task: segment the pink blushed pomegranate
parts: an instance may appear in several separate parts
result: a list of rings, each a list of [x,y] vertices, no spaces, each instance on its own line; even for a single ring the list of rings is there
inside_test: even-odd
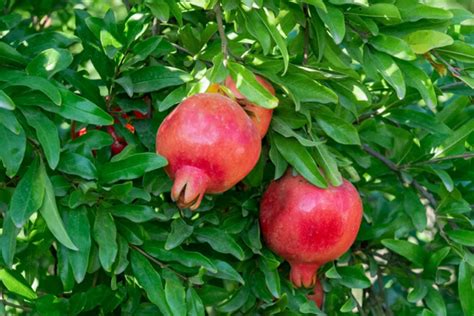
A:
[[[261,142],[257,128],[253,125],[252,121],[239,104],[227,97],[214,93],[206,93],[193,95],[184,101],[164,120],[159,129],[156,138],[156,152],[167,159],[169,163],[165,170],[174,181],[171,193],[172,199],[176,201],[180,208],[189,208],[193,210],[198,208],[205,193],[220,193],[226,191],[240,181],[250,172],[257,162],[261,151]]]
[[[326,190],[319,188],[309,183],[301,176],[287,172],[282,178],[271,183],[261,200],[260,213],[260,224],[263,236],[269,248],[288,261],[291,267],[290,278],[295,287],[313,287],[316,282],[316,271],[322,265],[339,257],[347,251],[353,243],[359,230],[362,217],[362,204],[358,193],[354,186],[346,180],[338,187],[329,186]]]
[[[236,98],[238,102],[245,110],[250,116],[254,123],[257,127],[262,138],[266,135],[268,129],[272,118],[273,110],[264,108],[255,104],[249,102],[238,90],[235,83],[229,75],[225,81],[225,86],[230,89]],[[275,91],[272,85],[264,79],[257,75],[256,80],[267,90],[273,95],[275,95]]]

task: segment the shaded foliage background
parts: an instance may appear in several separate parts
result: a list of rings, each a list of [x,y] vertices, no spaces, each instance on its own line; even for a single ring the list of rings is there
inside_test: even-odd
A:
[[[0,0],[0,228],[0,314],[63,315],[119,313],[125,315],[279,314],[284,315],[323,314],[306,296],[309,290],[293,288],[288,281],[288,266],[263,246],[257,220],[259,199],[268,182],[281,176],[290,164],[315,185],[339,184],[343,175],[356,185],[364,201],[364,220],[356,242],[347,254],[319,270],[326,296],[323,312],[329,315],[474,315],[473,287],[474,247],[472,208],[474,201],[474,174],[473,157],[474,19],[471,1],[359,0],[264,1],[260,0],[155,0],[115,2],[93,1],[26,1]],[[155,133],[162,119],[186,96],[205,91],[211,83],[219,83],[229,74],[239,79],[239,88],[250,100],[271,108],[278,100],[255,86],[254,72],[266,77],[276,88],[279,101],[269,134],[263,141],[262,157],[254,170],[240,185],[221,195],[207,196],[197,212],[179,211],[169,198],[170,182],[162,169],[167,161],[154,154]],[[120,154],[110,157],[113,138],[104,126],[112,125],[128,145]],[[77,132],[85,127],[88,132],[78,138]]]

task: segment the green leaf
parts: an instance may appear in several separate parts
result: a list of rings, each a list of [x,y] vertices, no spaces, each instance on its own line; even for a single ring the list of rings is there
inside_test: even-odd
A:
[[[152,303],[156,305],[165,316],[170,315],[174,315],[167,303],[164,292],[161,278],[160,274],[156,271],[148,260],[136,251],[131,251],[131,265],[133,273],[139,284],[142,286],[146,293],[148,298]]]
[[[337,94],[333,91],[305,74],[306,73],[300,72],[295,72],[291,73],[287,73],[281,80],[281,85],[285,87],[291,94],[292,97],[296,104],[296,108],[299,109],[299,102],[317,102],[326,104],[327,103],[337,103],[338,99]]]
[[[208,271],[207,274],[212,276],[218,278],[226,280],[236,281],[245,286],[245,282],[241,275],[234,269],[231,265],[224,261],[216,259],[213,259],[212,262],[215,266],[217,270],[216,272]]]
[[[443,55],[456,60],[463,62],[470,63],[474,63],[474,46],[464,42],[457,40],[456,39],[452,45],[441,47],[436,50]]]
[[[397,7],[392,4],[386,3],[377,3],[371,5],[368,7],[361,7],[351,10],[346,14],[351,14],[358,15],[362,17],[369,17],[377,20],[386,25],[390,25],[397,24],[401,22],[401,16],[399,11]]]
[[[0,109],[13,110],[14,110],[16,106],[12,99],[2,90],[0,90]]]
[[[44,170],[40,170],[44,168],[37,157],[30,166],[19,182],[12,196],[10,207],[8,211],[12,220],[18,228],[22,227],[33,213],[37,211],[41,207],[44,198],[45,186]]]
[[[466,261],[462,261],[459,266],[458,279],[458,293],[462,308],[464,312],[464,315],[474,315],[474,302],[472,298],[474,297],[474,290],[472,280],[472,269],[470,265]]]
[[[186,304],[187,308],[188,316],[203,316],[205,315],[205,311],[204,306],[201,299],[195,290],[191,287],[189,287],[186,293]]]
[[[7,214],[3,221],[2,234],[0,237],[0,249],[2,253],[2,256],[6,265],[11,268],[13,263],[14,256],[16,252],[17,238],[16,238],[20,231],[20,229],[15,226],[10,216],[7,212]]]
[[[276,18],[274,17],[273,12],[269,11],[267,8],[263,7],[263,10],[258,10],[258,15],[261,20],[274,40],[282,55],[283,60],[284,64],[284,68],[283,75],[287,71],[289,63],[289,55],[285,40],[280,33],[276,26],[278,22]]]
[[[424,298],[428,292],[428,288],[425,283],[421,280],[416,278],[415,282],[415,286],[413,290],[408,293],[407,300],[412,303],[416,303]]]
[[[88,129],[86,134],[82,135],[83,136],[78,137],[67,144],[65,146],[66,149],[75,150],[82,146],[91,150],[95,150],[112,145],[114,141],[112,136],[106,132],[94,129]]]
[[[277,269],[272,267],[272,266],[268,263],[266,258],[262,256],[259,261],[259,266],[260,270],[264,273],[265,279],[265,283],[267,287],[270,292],[275,298],[279,298],[281,295],[281,290],[280,277]]]
[[[121,180],[128,180],[137,178],[142,176],[147,172],[161,168],[167,165],[166,159],[154,153],[140,153],[131,155],[124,159],[104,164],[99,171],[99,179],[105,183],[112,183]]]
[[[129,74],[133,84],[133,91],[137,93],[143,93],[156,91],[167,87],[180,85],[190,81],[194,78],[191,75],[179,69],[160,65],[156,65],[147,67],[136,70]]]
[[[166,96],[163,100],[163,101],[159,102],[158,111],[161,112],[167,110],[174,105],[179,103],[185,99],[187,95],[186,87],[184,86],[180,86],[180,87],[174,90]]]
[[[73,175],[76,175],[88,180],[97,179],[97,171],[95,165],[87,158],[81,155],[74,153],[66,152],[61,155],[60,161],[57,167],[62,172]]]
[[[168,250],[175,248],[180,245],[189,237],[193,234],[193,226],[187,225],[185,221],[181,218],[179,218],[174,220],[171,224],[171,231],[167,238],[165,245],[165,249]]]
[[[433,84],[430,78],[424,71],[413,65],[409,63],[400,61],[397,63],[404,75],[405,80],[407,85],[414,88],[418,91],[429,108],[434,109],[437,104],[437,96],[435,92]]]
[[[133,47],[133,54],[128,55],[129,58],[126,58],[123,67],[128,67],[146,59],[159,45],[162,39],[163,38],[158,36],[154,36],[146,39],[137,43]]]
[[[326,10],[322,9],[317,10],[318,14],[324,23],[328,28],[336,44],[340,44],[343,40],[345,35],[345,25],[344,14],[337,8],[330,5],[326,6]]]
[[[321,143],[321,142],[310,140],[303,137],[299,134],[291,129],[291,128],[284,119],[278,116],[273,116],[271,125],[273,130],[286,137],[293,137],[297,139],[303,146],[308,147],[314,147]]]
[[[435,276],[437,271],[438,267],[447,256],[450,253],[451,247],[444,247],[432,253],[425,267],[424,272],[428,275],[433,276],[431,277]]]
[[[109,59],[113,59],[117,53],[117,52],[121,50],[123,46],[114,36],[115,35],[111,34],[108,30],[102,29],[100,31],[100,41],[105,53]]]
[[[323,0],[303,0],[302,2],[310,4],[319,9],[326,11],[326,7]]]
[[[21,133],[23,129],[21,125],[17,119],[14,112],[8,110],[2,109],[0,109],[0,125],[2,125],[8,129],[8,130],[17,135]]]
[[[1,124],[0,125],[0,147],[3,150],[0,150],[0,157],[6,170],[6,175],[10,177],[15,176],[19,169],[24,157],[26,146],[26,137],[25,133],[22,127],[19,134],[13,133]]]
[[[443,298],[439,291],[432,288],[430,288],[426,297],[425,298],[426,305],[433,311],[436,316],[447,316],[446,306]]]
[[[416,56],[407,42],[397,37],[388,35],[381,34],[377,36],[372,38],[371,38],[369,42],[373,47],[379,51],[386,53],[394,57],[401,59],[410,61],[416,59]]]
[[[67,68],[71,64],[73,60],[73,56],[68,50],[64,49],[55,48],[51,48],[43,51],[30,61],[26,68],[27,72],[31,75],[49,78],[53,77],[56,73],[61,71]]]
[[[454,15],[449,11],[441,8],[429,6],[422,4],[417,3],[416,5],[406,5],[402,2],[399,7],[402,18],[405,21],[414,22],[418,21],[422,19],[447,20],[451,19]]]
[[[60,143],[57,126],[45,115],[40,111],[34,109],[26,108],[22,108],[22,112],[30,125],[35,129],[39,141],[42,147],[46,158],[51,169],[55,169],[58,164],[59,160],[60,148]]]
[[[266,55],[269,53],[272,43],[271,36],[268,32],[264,24],[258,15],[257,10],[251,10],[247,12],[241,11],[242,18],[244,19],[246,28],[249,33],[256,39],[257,39],[261,46],[262,46],[263,54]]]
[[[470,121],[460,127],[450,136],[445,139],[438,150],[437,149],[436,153],[433,158],[436,158],[440,156],[444,153],[448,151],[464,140],[467,137],[474,131],[474,120],[470,120]]]
[[[232,62],[228,62],[228,68],[233,79],[236,84],[236,88],[251,102],[262,107],[271,109],[278,106],[278,99],[274,96],[256,80],[255,75],[243,66],[239,64]]]
[[[457,230],[452,230],[447,232],[447,234],[451,240],[452,240],[460,244],[471,247],[474,247],[474,231],[465,230],[459,229],[455,229]]]
[[[64,221],[66,225],[66,230],[68,231],[74,245],[76,245],[79,250],[75,251],[67,249],[67,255],[70,266],[72,268],[73,276],[77,283],[81,283],[85,277],[89,263],[89,256],[91,248],[91,230],[87,212],[87,210],[83,207],[82,207],[64,212]]]
[[[374,65],[377,70],[387,82],[389,84],[393,87],[396,92],[399,99],[404,99],[406,90],[404,78],[398,66],[392,58],[388,55],[384,53],[378,52],[370,53],[370,57]]]
[[[43,203],[39,211],[41,215],[44,219],[49,229],[55,238],[66,247],[72,250],[79,250],[76,246],[72,241],[65,227],[60,215],[57,207],[54,189],[52,184],[49,178],[46,173],[44,168],[42,168],[43,176],[45,180],[45,193]]]
[[[216,228],[206,227],[195,231],[194,235],[200,243],[208,243],[211,247],[213,249],[218,252],[232,255],[238,259],[242,261],[245,257],[244,252],[238,243],[228,234],[224,231]]]
[[[21,72],[7,71],[9,72],[4,73],[4,76],[0,77],[0,81],[6,81],[4,85],[2,86],[3,88],[11,86],[23,86],[31,89],[32,90],[36,90],[41,92],[51,100],[54,104],[58,106],[62,104],[62,98],[59,89],[49,81],[44,78],[36,76],[29,76]]]
[[[110,210],[114,216],[124,218],[136,223],[143,223],[159,217],[159,215],[153,207],[146,205],[126,204],[121,205],[114,205]]]
[[[95,218],[93,230],[93,236],[99,247],[99,259],[102,266],[105,270],[110,272],[118,252],[118,247],[116,239],[117,237],[117,230],[112,215],[108,211],[98,210]]]
[[[449,35],[442,33],[438,31],[430,30],[420,30],[412,33],[406,36],[406,40],[416,54],[423,54],[433,49],[450,45],[454,43],[453,39]]]
[[[325,174],[329,181],[333,186],[338,186],[342,184],[343,180],[337,165],[336,160],[332,154],[328,150],[326,144],[318,144],[315,148],[316,156],[316,160],[323,169]]]
[[[0,41],[0,64],[7,64],[7,65],[12,63],[15,64],[24,65],[29,61],[23,55],[19,53],[16,49],[5,43]]]
[[[165,295],[168,305],[175,315],[186,315],[187,311],[185,300],[185,289],[179,281],[169,278],[171,279],[166,280],[165,289]]]
[[[385,239],[381,241],[383,245],[393,251],[419,266],[423,266],[425,261],[425,253],[423,249],[419,246],[412,243],[404,240]]]
[[[466,76],[459,76],[459,79],[463,82],[469,87],[472,89],[474,89],[474,78],[473,78]]]
[[[350,266],[338,267],[338,272],[342,279],[337,279],[341,284],[349,288],[366,288],[370,287],[371,283],[365,274],[364,269],[361,264],[359,264],[354,266]]]
[[[405,212],[411,219],[414,225],[419,232],[421,232],[426,229],[427,223],[427,217],[426,213],[427,213],[426,209],[420,200],[418,196],[414,191],[408,189],[402,192],[404,197],[403,204]]]
[[[157,242],[148,242],[144,245],[144,249],[151,255],[155,257],[161,261],[169,262],[174,261],[178,262],[187,267],[203,267],[212,272],[216,272],[217,270],[216,266],[212,262],[212,261],[200,253],[191,251],[186,251],[180,248],[175,248],[170,250],[166,250],[163,243]]]
[[[454,183],[452,179],[449,174],[445,171],[440,169],[431,168],[431,172],[432,170],[440,179],[448,192],[452,192],[454,189]]]
[[[13,293],[17,294],[29,300],[33,300],[37,298],[37,295],[26,282],[22,275],[13,271],[9,272],[10,271],[4,269],[0,269],[0,279],[6,288]]]
[[[323,109],[318,111],[316,115],[316,120],[318,124],[326,134],[337,142],[342,144],[349,145],[360,145],[360,139],[356,128],[351,124],[335,115],[331,111]]]
[[[285,159],[291,165],[306,179],[311,183],[321,188],[327,188],[327,183],[326,181],[319,171],[315,161],[306,148],[299,144],[297,140],[290,138],[286,138],[277,134],[273,134],[273,139],[278,150]]]

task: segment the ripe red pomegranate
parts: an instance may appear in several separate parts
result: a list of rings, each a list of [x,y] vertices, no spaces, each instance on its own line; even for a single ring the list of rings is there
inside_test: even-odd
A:
[[[296,287],[309,287],[314,286],[316,279],[316,271],[322,265],[337,258],[346,252],[354,241],[359,229],[362,217],[362,204],[358,193],[354,186],[346,180],[338,187],[329,186],[326,190],[319,188],[309,183],[301,176],[288,172],[282,178],[271,183],[261,200],[260,213],[260,224],[263,236],[269,248],[289,262],[291,267],[290,278]]]
[[[225,81],[225,86],[230,89],[236,98],[238,102],[245,110],[250,116],[254,123],[257,127],[259,131],[261,138],[263,138],[267,132],[272,118],[273,110],[264,108],[255,104],[249,102],[238,90],[235,83],[229,75]],[[264,79],[257,75],[256,80],[267,90],[273,95],[275,95],[275,91],[272,85]]]
[[[309,299],[315,302],[319,309],[320,308],[321,308],[323,304],[324,296],[324,291],[321,284],[319,280],[317,280],[314,288],[312,293],[309,296],[308,294],[308,299]]]
[[[255,165],[259,157],[261,149],[261,143],[258,131],[244,110],[235,102],[229,98],[215,93],[205,93],[192,96],[183,101],[161,124],[156,137],[156,147],[157,153],[165,157],[169,163],[165,170],[174,181],[171,194],[172,199],[176,201],[180,208],[189,208],[193,210],[198,208],[205,193],[220,193],[226,191],[246,176]]]

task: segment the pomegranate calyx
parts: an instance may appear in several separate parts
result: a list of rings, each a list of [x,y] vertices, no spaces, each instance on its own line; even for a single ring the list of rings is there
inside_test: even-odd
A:
[[[176,171],[174,182],[171,193],[171,197],[181,209],[188,208],[194,210],[198,208],[206,191],[209,181],[208,175],[201,169],[191,166],[184,166]]]
[[[290,272],[290,279],[295,286],[299,288],[299,287],[303,287],[308,288],[313,287],[316,283],[316,278],[317,274],[316,273],[320,265],[314,263],[310,263],[290,262],[291,269]]]

